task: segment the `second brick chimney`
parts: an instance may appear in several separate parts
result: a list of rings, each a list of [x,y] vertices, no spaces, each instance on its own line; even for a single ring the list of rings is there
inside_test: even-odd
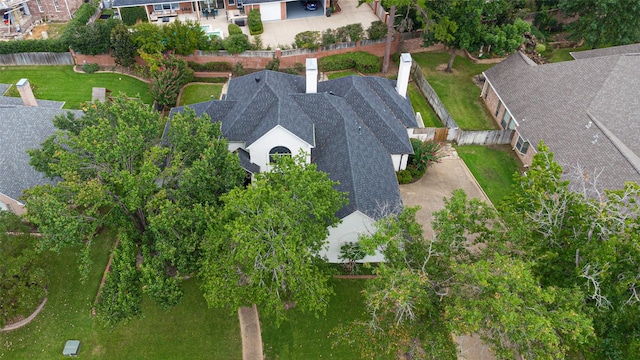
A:
[[[19,92],[24,105],[27,106],[38,106],[34,95],[29,82],[25,77],[17,82],[16,86]]]

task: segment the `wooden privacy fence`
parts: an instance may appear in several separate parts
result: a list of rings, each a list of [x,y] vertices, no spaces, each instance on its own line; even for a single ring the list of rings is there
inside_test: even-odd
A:
[[[0,64],[9,66],[42,65],[74,65],[74,60],[69,52],[64,53],[42,52],[28,52],[24,53],[4,54],[0,55]]]
[[[430,140],[440,142],[448,141],[457,143],[459,145],[499,145],[510,144],[515,130],[462,130],[458,128],[419,128],[413,130],[409,137],[426,141]]]
[[[507,129],[505,130],[464,130],[460,129],[455,121],[446,109],[436,93],[425,78],[421,68],[416,62],[413,62],[411,72],[413,80],[416,84],[431,106],[438,117],[445,126],[444,128],[422,128],[414,129],[410,137],[424,140],[442,141],[451,141],[461,145],[487,145],[510,144],[515,131]]]
[[[448,112],[435,92],[426,79],[419,65],[414,61],[412,65],[411,74],[414,81],[431,106],[438,117],[447,128],[458,128],[457,124]]]

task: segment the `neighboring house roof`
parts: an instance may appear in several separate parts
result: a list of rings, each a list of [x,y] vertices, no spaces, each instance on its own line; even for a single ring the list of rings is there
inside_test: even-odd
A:
[[[640,43],[634,44],[605,48],[574,52],[570,52],[571,56],[575,59],[583,59],[596,57],[616,55],[638,53],[640,53]]]
[[[326,172],[332,180],[341,182],[337,189],[349,193],[349,204],[336,214],[341,218],[357,210],[375,219],[379,218],[385,209],[396,209],[402,200],[390,154],[411,154],[412,149],[407,133],[407,127],[417,127],[416,121],[410,101],[400,96],[395,89],[395,81],[374,77],[362,77],[352,76],[318,83],[318,93],[305,94],[305,77],[266,70],[230,80],[226,101],[211,101],[190,106],[199,115],[206,113],[214,120],[222,121],[222,132],[230,141],[243,142],[248,146],[279,124],[313,147],[311,155],[312,162],[317,164],[319,170]],[[181,112],[184,108],[172,108],[172,113]]]
[[[640,55],[622,55],[600,56],[552,64],[534,65],[524,59],[522,54],[516,53],[485,72],[485,76],[519,125],[516,130],[534,146],[543,139],[562,166],[580,166],[589,177],[602,170],[597,182],[604,188],[621,188],[627,180],[640,182],[640,147],[637,140],[640,135],[640,71]]]
[[[62,109],[63,102],[38,100],[38,107],[24,106],[20,98],[0,96],[0,148],[0,192],[14,199],[19,199],[23,191],[37,185],[51,182],[29,165],[29,156],[25,150],[38,148],[45,139],[56,132],[52,121],[55,116],[68,112]],[[82,111],[71,111],[80,115]]]

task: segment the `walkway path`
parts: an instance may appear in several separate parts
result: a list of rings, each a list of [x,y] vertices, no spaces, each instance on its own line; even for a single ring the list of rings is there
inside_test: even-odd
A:
[[[261,337],[261,329],[256,305],[255,304],[251,307],[242,307],[238,309],[238,313],[240,325],[242,342],[242,346],[243,360],[263,360],[263,347]]]

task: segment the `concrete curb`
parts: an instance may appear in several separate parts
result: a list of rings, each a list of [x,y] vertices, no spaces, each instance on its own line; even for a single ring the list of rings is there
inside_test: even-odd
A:
[[[40,312],[44,307],[48,299],[49,298],[44,298],[43,300],[33,313],[28,317],[21,321],[5,326],[4,328],[0,329],[0,332],[2,332],[14,330],[22,327],[26,325],[32,321]]]

